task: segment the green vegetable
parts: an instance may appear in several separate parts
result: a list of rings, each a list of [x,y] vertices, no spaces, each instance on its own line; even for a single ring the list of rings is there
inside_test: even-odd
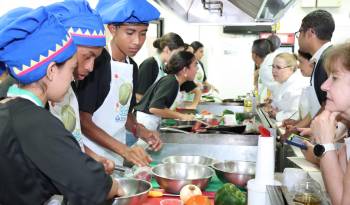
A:
[[[133,84],[125,82],[127,83],[123,83],[119,88],[119,103],[122,105],[126,105],[128,101],[131,96],[132,90],[132,85]]]
[[[236,120],[238,124],[240,124],[245,120],[245,116],[244,113],[236,113],[235,117],[236,115]]]
[[[61,118],[64,125],[67,130],[71,132],[75,129],[76,125],[76,116],[73,108],[68,104],[67,104],[63,106],[61,110]]]
[[[223,111],[223,115],[222,113],[223,116],[229,114],[234,114],[234,112],[230,110],[226,109]]]
[[[225,183],[227,184],[224,184],[222,188],[221,188],[216,192],[215,197],[214,204],[217,205],[245,205],[246,203],[247,197],[246,199],[246,194],[238,189],[235,185],[229,183]]]

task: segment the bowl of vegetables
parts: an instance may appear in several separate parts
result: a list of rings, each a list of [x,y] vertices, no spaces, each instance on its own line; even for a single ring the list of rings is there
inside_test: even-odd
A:
[[[255,174],[255,170],[256,164],[255,162],[245,161],[224,161],[226,162],[222,162],[214,163],[212,166],[216,173],[216,174],[220,180],[224,183],[228,182],[238,186],[241,187],[246,187],[247,183],[250,179],[254,178]]]

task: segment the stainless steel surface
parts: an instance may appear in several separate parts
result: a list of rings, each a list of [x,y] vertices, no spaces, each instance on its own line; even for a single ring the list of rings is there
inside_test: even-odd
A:
[[[212,165],[215,161],[216,163],[215,159],[204,156],[185,156],[181,155],[183,156],[169,156],[163,159],[162,162],[163,163],[179,163],[196,164],[208,166]]]
[[[224,161],[226,162],[222,162],[214,163],[212,166],[216,173],[216,174],[221,181],[225,183],[229,182],[236,185],[241,187],[245,187],[247,183],[247,181],[255,177],[255,168],[256,164],[255,162],[241,161]]]
[[[122,187],[125,194],[126,195],[122,197],[118,197],[114,199],[113,205],[139,205],[146,201],[148,194],[152,187],[150,183],[146,181],[142,180],[134,179],[118,178],[120,179],[114,179],[117,180],[120,187]]]
[[[296,0],[153,0],[161,6],[166,8],[172,11],[182,19],[191,23],[214,23],[222,25],[272,25],[272,22],[278,20],[295,1]]]
[[[161,126],[160,131],[168,131],[180,133],[187,134],[191,134],[191,132],[189,132],[179,129],[171,127],[162,127]]]
[[[214,173],[213,169],[212,169],[207,166],[182,163],[167,163],[165,164],[160,164],[152,168],[152,173],[158,183],[163,190],[164,188],[166,192],[171,193],[178,194],[183,186],[190,184],[196,185],[203,190],[206,188],[210,180]]]
[[[258,139],[258,135],[225,134],[197,134],[193,133],[189,134],[175,133],[161,133],[161,139],[164,144],[163,148],[157,152],[150,152],[153,160],[157,162],[161,162],[163,158],[170,156],[177,155],[194,155],[210,157],[220,161],[229,160],[256,161],[257,147]]]
[[[201,103],[197,106],[197,110],[200,112],[204,110],[208,111],[215,115],[222,115],[222,112],[227,109],[232,111],[235,112],[244,112],[244,107],[240,105],[238,105],[234,103],[212,103],[206,102],[208,103]]]

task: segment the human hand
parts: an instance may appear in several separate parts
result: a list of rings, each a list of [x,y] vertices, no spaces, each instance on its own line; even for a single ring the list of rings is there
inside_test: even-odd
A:
[[[315,156],[313,152],[314,145],[308,141],[305,140],[304,142],[307,147],[307,149],[305,150],[301,150],[306,160],[310,162],[315,164],[319,164],[319,161]]]
[[[143,127],[138,130],[140,130],[139,133],[140,133],[139,136],[140,137],[148,144],[153,151],[158,151],[162,148],[163,144],[160,138],[160,133],[156,131],[152,131],[147,129],[148,128]]]
[[[311,127],[312,136],[314,137],[316,142],[321,144],[334,143],[333,141],[335,136],[336,128],[336,122],[337,124],[336,118],[339,113],[340,112],[331,112],[327,110],[324,110],[313,120],[310,127]]]
[[[180,119],[185,121],[189,121],[194,119],[195,116],[190,114],[182,114]]]
[[[111,160],[99,155],[96,155],[95,160],[98,162],[103,164],[104,168],[106,173],[110,175],[111,174],[113,173],[115,165],[114,161]]]
[[[286,119],[282,121],[282,125],[280,126],[284,127],[287,127],[289,125],[294,125],[299,121],[292,119]]]
[[[152,159],[145,151],[142,147],[138,146],[135,146],[131,147],[127,147],[123,153],[121,154],[123,157],[125,159],[138,166],[148,166]]]

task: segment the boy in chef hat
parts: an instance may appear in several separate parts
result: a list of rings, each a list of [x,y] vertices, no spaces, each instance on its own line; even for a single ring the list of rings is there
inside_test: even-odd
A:
[[[78,93],[78,97],[83,134],[86,136],[87,146],[99,154],[108,158],[112,158],[118,164],[122,164],[124,158],[134,164],[142,166],[148,165],[152,159],[146,153],[143,148],[137,146],[129,148],[125,145],[126,139],[126,128],[136,136],[144,140],[155,150],[159,150],[161,146],[161,142],[159,138],[159,133],[148,130],[142,125],[138,123],[132,113],[133,108],[136,103],[136,99],[134,89],[137,83],[138,69],[137,65],[131,57],[135,56],[142,46],[145,40],[149,22],[158,19],[160,14],[155,7],[145,0],[124,0],[118,1],[100,0],[96,8],[102,17],[104,23],[109,25],[107,27],[113,38],[108,43],[109,51],[104,50],[99,58],[96,62],[94,70],[84,81],[79,82]]]

